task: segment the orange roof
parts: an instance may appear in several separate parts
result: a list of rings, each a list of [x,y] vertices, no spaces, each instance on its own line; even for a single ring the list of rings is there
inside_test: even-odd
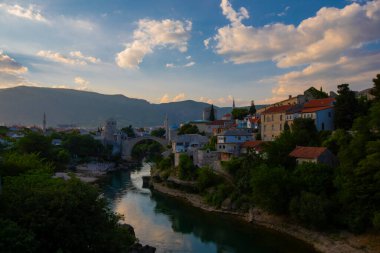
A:
[[[313,159],[317,158],[328,149],[325,147],[309,147],[297,146],[289,155],[289,156],[297,158]]]
[[[323,99],[317,99],[311,100],[307,102],[304,104],[304,108],[317,107],[321,107],[332,106],[335,101],[335,98],[325,98]]]
[[[281,113],[285,112],[290,109],[293,105],[285,105],[281,106],[275,106],[268,109],[261,113],[264,114],[268,114]]]
[[[309,113],[323,110],[331,108],[333,108],[333,106],[326,106],[322,107],[314,107],[306,108],[302,110],[302,113]]]
[[[267,142],[265,141],[255,140],[257,141],[249,141],[245,142],[242,144],[242,148],[252,148],[256,150],[257,151],[261,152],[263,148],[262,145],[263,144]]]

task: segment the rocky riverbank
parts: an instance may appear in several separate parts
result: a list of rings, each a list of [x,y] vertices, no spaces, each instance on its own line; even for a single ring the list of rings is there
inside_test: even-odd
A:
[[[324,253],[376,253],[380,252],[380,236],[376,235],[366,235],[356,236],[349,233],[343,232],[332,234],[322,233],[310,230],[290,222],[287,218],[270,214],[257,208],[251,209],[248,213],[236,212],[218,209],[207,204],[200,195],[187,193],[179,190],[168,187],[162,183],[152,182],[151,185],[153,190],[167,195],[185,200],[194,206],[209,212],[214,212],[232,215],[240,219],[283,233],[290,235],[303,241],[313,246],[317,250]]]

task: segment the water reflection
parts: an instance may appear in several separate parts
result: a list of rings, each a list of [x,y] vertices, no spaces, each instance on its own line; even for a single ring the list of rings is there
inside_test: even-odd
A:
[[[190,206],[179,200],[155,193],[151,194],[149,190],[142,188],[142,175],[149,175],[150,169],[149,164],[143,164],[142,169],[131,172],[115,172],[104,187],[104,195],[110,199],[114,210],[125,216],[125,222],[133,226],[137,236],[143,244],[148,244],[157,247],[157,252],[189,252],[200,253],[204,252],[231,253],[242,253],[252,252],[256,253],[295,252],[299,253],[316,252],[298,241],[279,234],[256,227],[227,216],[206,213]]]

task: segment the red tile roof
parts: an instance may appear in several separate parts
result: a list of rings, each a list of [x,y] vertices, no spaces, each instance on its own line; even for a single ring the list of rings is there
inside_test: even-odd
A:
[[[261,113],[264,114],[268,114],[281,113],[285,112],[290,109],[293,105],[285,105],[281,106],[277,106],[271,107],[266,110],[263,112]]]
[[[335,98],[325,98],[323,99],[317,99],[311,100],[307,102],[304,104],[304,108],[317,107],[321,107],[332,106],[335,101]]]
[[[325,152],[328,149],[325,147],[309,147],[297,146],[289,155],[289,156],[297,158],[314,159],[318,158],[321,154]]]
[[[326,106],[322,107],[316,107],[304,108],[302,111],[302,113],[309,113],[323,110],[331,108],[333,108],[333,106]]]
[[[261,122],[261,118],[251,118],[248,120],[252,123],[260,123]]]
[[[267,142],[265,141],[255,140],[257,141],[249,141],[245,142],[242,144],[242,148],[252,148],[259,152],[261,152],[263,149],[263,144]]]
[[[213,121],[207,124],[210,125],[217,125],[224,126],[226,122],[227,123],[231,123],[232,124],[233,122],[229,120],[217,120]]]

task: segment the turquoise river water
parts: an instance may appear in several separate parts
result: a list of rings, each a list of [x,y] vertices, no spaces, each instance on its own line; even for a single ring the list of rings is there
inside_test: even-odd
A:
[[[120,214],[124,215],[124,221],[134,227],[136,235],[143,245],[148,244],[157,248],[157,253],[283,253],[315,253],[316,251],[302,242],[291,237],[243,222],[233,217],[205,212],[189,205],[183,201],[152,192],[148,189],[142,189],[142,176],[150,174],[150,167],[149,163],[143,163],[141,167],[131,171],[118,171],[111,174],[103,184],[103,192],[105,197],[109,199],[113,210]]]

